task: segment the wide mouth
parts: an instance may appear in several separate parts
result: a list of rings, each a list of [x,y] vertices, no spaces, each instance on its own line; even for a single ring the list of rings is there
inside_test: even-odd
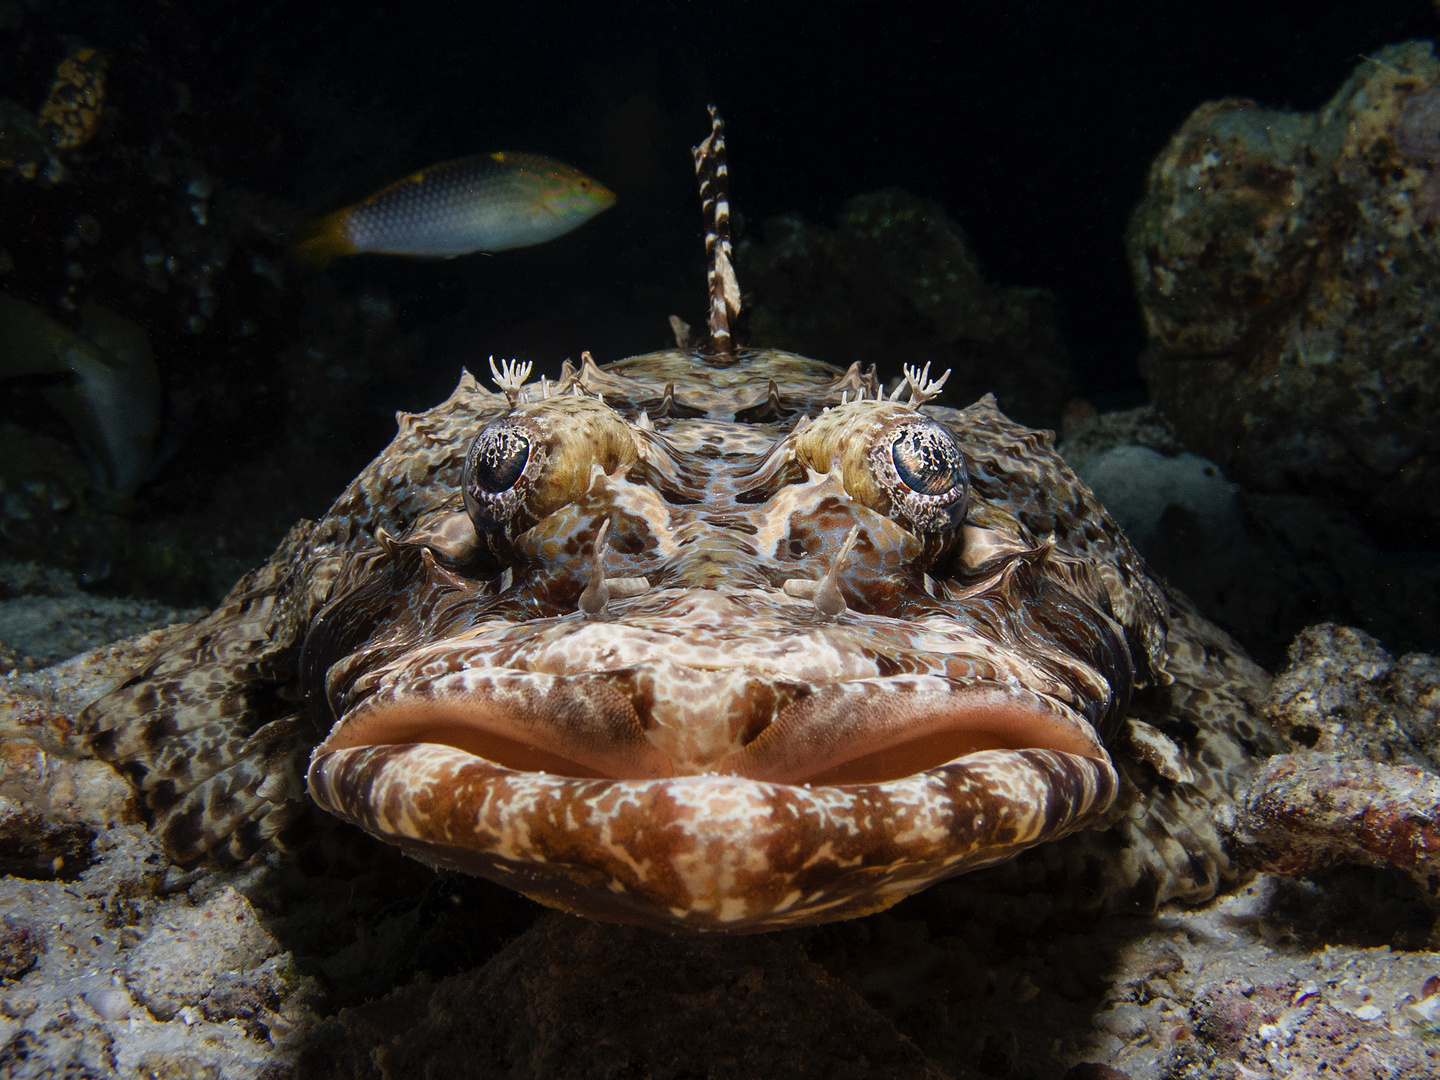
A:
[[[741,747],[701,766],[673,760],[648,734],[629,696],[600,676],[562,677],[514,673],[464,680],[464,685],[394,685],[349,710],[315,754],[358,748],[427,744],[453,748],[505,769],[580,779],[647,780],[703,774],[730,775],[779,784],[837,786],[887,783],[924,773],[976,753],[997,750],[1046,750],[1109,761],[1094,727],[1074,710],[1048,696],[1007,684],[979,682],[937,690],[929,683],[867,680],[821,688],[782,709]]]

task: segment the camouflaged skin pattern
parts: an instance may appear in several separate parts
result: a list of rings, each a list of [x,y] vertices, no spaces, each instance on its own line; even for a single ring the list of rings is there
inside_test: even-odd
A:
[[[1165,664],[1169,684],[1155,694],[1135,702],[1129,726],[1110,746],[1120,777],[1121,795],[1098,827],[1026,852],[1009,864],[983,871],[971,882],[977,887],[1015,895],[1042,894],[1057,898],[1065,908],[1145,913],[1170,900],[1196,904],[1253,877],[1253,860],[1237,859],[1232,834],[1240,804],[1263,761],[1282,748],[1261,711],[1272,680],[1228,635],[1204,618],[1182,594],[1166,588],[1170,609]],[[1137,721],[1146,737],[1136,739]]]
[[[760,454],[809,419],[875,388],[872,376],[833,369],[787,353],[753,353],[733,365],[672,349],[599,368],[590,361],[550,385],[529,384],[509,398],[483,390],[467,373],[449,400],[424,414],[400,416],[396,440],[346,490],[321,522],[298,524],[270,561],[237,584],[220,608],[170,641],[123,686],[85,711],[81,724],[96,754],[121,766],[141,791],[168,850],[181,863],[206,856],[238,861],[261,848],[304,809],[304,763],[331,718],[303,701],[301,648],[307,632],[342,578],[389,564],[408,533],[425,532],[433,552],[446,551],[445,523],[457,516],[465,457],[476,432],[489,421],[550,394],[588,394],[633,423],[643,411],[664,436],[694,446],[725,439],[727,452]],[[1111,518],[1053,450],[1050,435],[1010,423],[987,400],[965,410],[926,407],[921,411],[953,430],[966,455],[972,494],[969,523],[1018,522],[1026,543],[1047,551],[1046,570],[1080,595],[1094,595],[1124,631],[1136,688],[1128,714],[1103,721],[1124,789],[1100,832],[1081,832],[1037,849],[992,874],[998,887],[1066,890],[1087,906],[1150,906],[1168,899],[1202,900],[1237,877],[1222,835],[1230,801],[1268,742],[1255,708],[1266,678],[1228,639],[1154,579]],[[325,628],[341,655],[375,631],[373,624]],[[689,481],[678,475],[655,480],[683,488]],[[388,618],[413,598],[396,595]],[[958,586],[932,581],[938,594]]]
[[[472,425],[507,411],[505,398],[485,392],[467,373],[449,400],[424,414],[398,414],[399,431],[387,450],[351,483],[321,522],[299,522],[267,563],[240,580],[217,609],[168,643],[127,682],[83,712],[79,732],[99,757],[118,764],[140,789],[156,830],[176,862],[188,863],[210,854],[228,861],[245,859],[272,838],[306,806],[303,777],[309,750],[322,734],[305,713],[298,683],[300,650],[310,621],[323,604],[347,554],[373,546],[377,529],[399,532],[433,501],[436,490],[455,491]]]

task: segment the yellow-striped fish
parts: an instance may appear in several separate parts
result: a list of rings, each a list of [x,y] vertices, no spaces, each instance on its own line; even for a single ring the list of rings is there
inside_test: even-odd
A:
[[[293,250],[303,259],[323,263],[343,254],[372,253],[449,258],[479,251],[491,252],[536,245],[567,233],[615,203],[614,193],[572,167],[542,156],[497,152],[434,164],[386,187],[357,203],[303,226]]]

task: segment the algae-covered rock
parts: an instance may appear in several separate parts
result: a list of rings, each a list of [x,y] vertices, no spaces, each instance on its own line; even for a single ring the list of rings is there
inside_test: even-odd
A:
[[[1156,404],[1173,420],[1183,441],[1249,487],[1274,492],[1332,493],[1416,537],[1440,523],[1440,367],[1434,344],[1440,301],[1433,284],[1440,265],[1440,183],[1433,172],[1440,157],[1440,68],[1427,42],[1391,46],[1365,61],[1319,113],[1276,113],[1238,99],[1207,104],[1194,111],[1152,167],[1146,196],[1133,215],[1126,240],[1150,341],[1140,364]]]
[[[1440,772],[1436,772],[1440,683],[1440,657],[1414,653],[1396,660],[1368,633],[1325,623],[1305,630],[1290,647],[1291,666],[1275,681],[1264,712],[1295,752],[1274,755],[1261,767],[1241,804],[1233,837],[1243,860],[1260,869],[1292,874],[1345,864],[1392,867],[1411,877],[1420,895],[1440,907]]]
[[[993,287],[985,281],[962,230],[938,204],[894,187],[850,199],[832,231],[786,215],[765,222],[763,243],[745,242],[737,249],[738,272],[746,290],[747,344],[788,349],[845,366],[857,361],[877,365],[883,378],[898,376],[903,363],[952,371],[946,398],[965,405],[992,391],[1006,415],[1033,426],[1057,427],[1064,404],[1074,392],[1074,379],[1056,325],[1053,296],[1039,288]]]
[[[1363,756],[1369,760],[1417,766],[1440,773],[1440,658],[1424,653],[1410,653],[1396,660],[1374,637],[1354,628],[1320,623],[1299,634],[1289,649],[1290,666],[1277,679],[1266,707],[1266,716],[1293,745],[1336,756]]]

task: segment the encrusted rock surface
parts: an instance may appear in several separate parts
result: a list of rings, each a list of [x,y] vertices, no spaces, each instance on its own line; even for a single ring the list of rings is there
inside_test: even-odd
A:
[[[1416,767],[1387,765],[1375,762],[1337,760],[1313,752],[1273,757],[1257,776],[1239,815],[1235,835],[1244,843],[1250,863],[1279,873],[1294,874],[1345,864],[1393,866],[1407,872],[1425,897],[1440,902],[1440,775]]]
[[[189,1007],[167,1022],[148,1012],[128,978],[126,957],[146,928],[183,922],[196,911],[184,889],[176,889],[159,852],[139,826],[118,826],[97,836],[94,865],[74,881],[37,881],[7,876],[0,884],[0,915],[5,919],[0,948],[9,961],[0,993],[0,1073],[8,1077],[78,1076],[83,1077],[140,1076],[249,1078],[274,1075],[279,1053],[266,1034],[286,1031],[305,1011],[269,1017],[273,1026],[252,1031],[242,1022]],[[212,996],[227,989],[220,976],[190,982],[193,991]],[[197,953],[213,946],[213,931],[193,940]],[[294,977],[286,991],[291,1008],[301,1008]],[[10,943],[23,930],[30,956]]]
[[[1265,713],[1280,735],[1296,745],[1330,757],[1340,756],[1420,766],[1434,773],[1440,770],[1440,658],[1420,652],[1393,658],[1373,636],[1353,628],[1321,623],[1299,634],[1289,649],[1290,667],[1277,677]]]
[[[1440,773],[1435,752],[1440,745],[1440,657],[1414,653],[1395,660],[1371,637],[1358,630],[1327,624],[1309,628],[1291,645],[1291,667],[1276,682],[1265,710],[1278,732],[1302,750],[1272,757],[1258,774],[1242,806],[1236,832],[1253,864],[1275,872],[1296,873],[1342,864],[1392,866],[1410,875],[1422,895],[1440,905]]]
[[[1056,322],[1053,296],[1041,289],[987,285],[961,229],[938,204],[893,187],[849,200],[833,231],[789,215],[765,221],[763,242],[743,241],[737,249],[737,270],[745,288],[746,343],[788,349],[840,365],[881,363],[884,377],[898,377],[900,364],[931,365],[933,374],[952,369],[944,400],[967,404],[992,391],[1006,415],[1030,426],[1056,428],[1075,382]]]
[[[1272,492],[1334,493],[1399,533],[1433,543],[1440,520],[1440,364],[1435,353],[1437,226],[1440,222],[1440,137],[1440,68],[1428,42],[1410,42],[1367,56],[1331,101],[1317,113],[1276,112],[1239,99],[1210,103],[1195,110],[1152,166],[1147,193],[1132,217],[1126,243],[1151,342],[1140,364],[1156,404],[1173,421],[1186,445],[1250,488]]]
[[[159,1019],[170,1020],[182,1007],[196,1004],[211,993],[224,973],[256,968],[282,951],[273,937],[259,924],[253,908],[245,898],[228,887],[201,906],[176,916],[173,920],[158,924],[129,953],[125,967],[125,983],[142,1003]],[[226,993],[233,997],[234,987],[229,987]]]
[[[1241,974],[1201,993],[1190,1010],[1195,1038],[1186,1042],[1172,1060],[1167,1073],[1176,1080],[1197,1080],[1235,1076],[1322,1076],[1359,1080],[1374,1077],[1428,1077],[1440,1072],[1440,1051],[1426,1020],[1417,1025],[1410,1018],[1435,1013],[1440,997],[1394,999],[1385,990],[1406,982],[1418,992],[1430,979],[1431,967],[1408,956],[1377,952],[1335,965],[1322,960],[1281,979],[1258,979]]]

